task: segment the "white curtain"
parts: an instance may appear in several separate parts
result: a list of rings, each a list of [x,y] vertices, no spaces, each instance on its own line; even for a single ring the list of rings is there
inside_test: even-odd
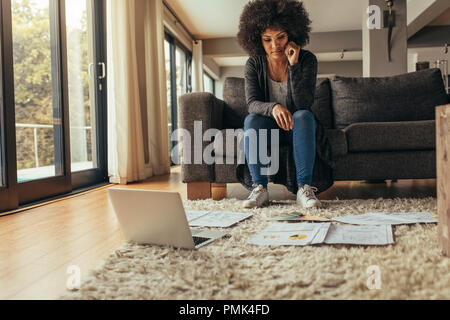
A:
[[[146,44],[145,59],[147,64],[146,73],[147,82],[152,84],[147,86],[147,110],[149,127],[148,138],[149,138],[150,160],[152,175],[162,175],[170,172],[170,165],[168,123],[168,111],[165,62],[164,41],[163,4],[163,0],[142,0],[147,4],[145,24],[145,32]]]
[[[170,163],[168,145],[168,129],[164,50],[164,37],[162,15],[162,0],[107,0],[108,67],[108,167],[110,182],[124,184],[131,182],[143,180],[154,175],[164,174],[170,172]]]
[[[192,69],[192,86],[193,92],[204,92],[203,62],[203,57],[202,40],[197,40],[193,42],[193,46]]]

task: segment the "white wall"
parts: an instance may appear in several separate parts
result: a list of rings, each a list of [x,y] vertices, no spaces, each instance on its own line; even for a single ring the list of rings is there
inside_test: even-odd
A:
[[[429,61],[430,63],[430,67],[433,67],[433,61],[438,60],[446,60],[450,62],[450,53],[444,54],[444,47],[433,47],[429,48],[412,48],[408,49],[408,72],[414,72],[416,67],[416,62]]]
[[[330,74],[347,77],[362,77],[363,71],[363,65],[362,61],[348,61],[326,62],[322,62],[318,61],[318,71],[319,77],[322,75],[330,75]]]
[[[213,59],[207,56],[203,56],[203,61],[204,71],[206,71],[214,80],[218,81],[220,78],[220,68],[215,62]]]
[[[221,67],[220,77],[219,81],[216,81],[216,88],[215,86],[216,93],[216,97],[220,99],[223,99],[223,86],[224,82],[227,77],[239,77],[243,78],[244,76],[244,71],[245,67],[243,66],[238,66],[234,67]]]

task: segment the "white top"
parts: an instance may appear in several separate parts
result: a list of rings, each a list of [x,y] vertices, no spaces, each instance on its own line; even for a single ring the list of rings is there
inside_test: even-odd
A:
[[[269,89],[270,101],[272,102],[276,102],[282,105],[287,108],[287,81],[285,82],[278,82],[273,80],[269,77],[268,76],[269,82]]]

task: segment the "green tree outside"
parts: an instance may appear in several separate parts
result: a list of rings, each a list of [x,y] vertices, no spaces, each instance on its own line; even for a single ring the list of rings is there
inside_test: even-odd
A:
[[[12,0],[13,39],[14,76],[16,123],[27,124],[53,125],[59,119],[53,119],[52,58],[51,53],[50,14],[47,0],[46,6],[42,6],[43,1],[23,0]],[[79,28],[67,28],[67,38],[69,78],[69,106],[84,106],[84,126],[90,126],[90,112],[88,66],[87,16],[85,11]],[[36,167],[33,129],[17,127],[16,131],[17,147],[17,160],[18,170]],[[54,150],[53,127],[48,129],[37,129],[37,136],[39,151],[39,162],[40,166],[54,165]],[[91,142],[90,133],[86,135],[87,143],[87,154],[91,154]],[[70,121],[75,121],[75,113],[71,112]],[[79,48],[73,52],[68,48]]]

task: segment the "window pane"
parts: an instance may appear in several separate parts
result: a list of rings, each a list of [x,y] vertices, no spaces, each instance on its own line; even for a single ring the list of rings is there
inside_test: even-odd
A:
[[[96,87],[95,70],[96,66],[95,62],[92,18],[91,13],[91,0],[68,0],[66,4],[67,59],[68,71],[69,104],[70,116],[70,137],[72,172],[81,171],[98,167],[97,154],[95,107],[95,93]]]
[[[187,93],[187,72],[186,55],[184,51],[177,47],[176,48],[175,58],[176,72],[176,97],[178,102],[179,99],[183,94]],[[178,145],[179,149],[178,152],[182,158],[182,150],[180,145]],[[178,115],[178,109],[173,111]],[[176,125],[178,128],[178,124],[173,124]],[[177,138],[180,139],[180,137]]]
[[[3,148],[3,109],[2,111],[3,106],[3,102],[0,94],[0,103],[2,104],[0,107],[0,113],[1,111],[0,118],[0,187],[4,186],[3,178],[6,172],[3,164],[3,153],[4,155]]]
[[[176,50],[176,68],[177,90],[177,95],[178,99],[179,97],[187,92],[186,69],[186,57],[185,53],[181,49],[177,47]]]
[[[168,123],[169,129],[169,151],[170,149],[171,143],[170,138],[172,131],[172,107],[171,86],[171,69],[170,48],[170,44],[166,39],[164,43],[165,47],[165,62],[166,76],[167,98]]]
[[[204,73],[204,88],[205,92],[208,92],[214,94],[214,81],[211,77]]]
[[[4,120],[3,118],[4,112],[3,91],[4,90],[0,90],[0,187],[4,186],[4,177],[6,174],[4,166],[4,162],[3,158],[4,154],[3,147],[4,146],[3,137]],[[3,88],[3,73],[2,58],[1,60],[0,58],[0,88]],[[1,45],[2,41],[0,41],[0,48],[0,52],[4,51],[1,48]],[[1,34],[0,36],[0,40],[1,40]],[[1,58],[1,52],[0,57]]]
[[[53,91],[54,84],[59,82],[53,75],[58,63],[52,50],[52,41],[55,37],[51,30],[51,23],[49,5],[49,1],[41,0],[12,0],[13,64],[14,72],[16,127],[16,141],[18,178],[19,182],[60,175],[62,171],[61,161],[56,159],[62,159],[60,144],[58,142],[61,135],[61,122],[59,101],[54,97],[59,93]],[[55,141],[59,148],[55,151]]]

